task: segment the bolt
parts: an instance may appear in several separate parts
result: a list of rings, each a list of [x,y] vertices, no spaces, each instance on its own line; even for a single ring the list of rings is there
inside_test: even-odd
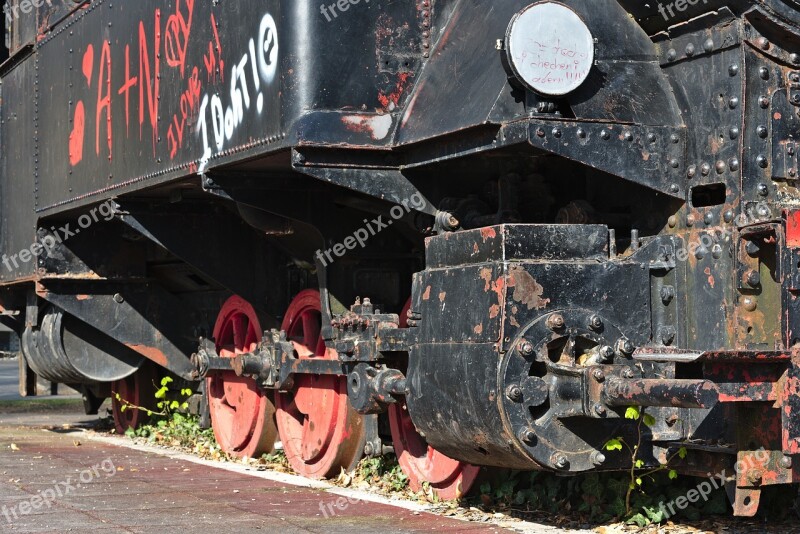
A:
[[[595,404],[593,408],[595,414],[600,417],[605,417],[607,413],[607,411],[606,407],[601,404]]]
[[[788,456],[784,456],[780,459],[779,463],[780,467],[785,468],[783,469],[788,469],[792,467],[792,458]]]
[[[517,385],[510,385],[506,390],[506,395],[511,401],[515,402],[519,402],[522,400],[523,396],[521,388]]]
[[[761,282],[760,273],[757,271],[752,270],[747,272],[744,276],[744,280],[745,284],[749,285],[749,286],[754,288],[759,286]]]
[[[525,340],[519,345],[519,350],[521,354],[525,356],[529,356],[533,354],[534,350],[534,347],[529,341]]]
[[[520,437],[522,441],[530,445],[534,445],[537,441],[537,436],[535,432],[531,429],[525,429],[520,432]]]
[[[565,469],[569,464],[568,459],[563,454],[557,453],[551,457],[551,461],[554,466],[559,469]]]
[[[622,374],[624,378],[630,379],[635,377],[635,373],[632,369],[628,368],[624,370]]]
[[[604,346],[600,349],[599,353],[603,362],[612,362],[615,352],[613,348],[609,346]]]
[[[114,301],[118,303],[122,303],[124,300],[123,296],[121,294],[117,293],[113,296]]]
[[[618,349],[622,354],[628,356],[632,355],[635,350],[635,346],[630,340],[626,338],[622,338],[617,342]]]
[[[559,314],[554,314],[547,318],[546,324],[549,329],[553,330],[557,330],[561,329],[565,326],[565,322],[563,316]]]
[[[590,459],[593,464],[594,465],[598,466],[603,464],[606,460],[606,459],[605,455],[601,452],[599,451],[595,451],[591,454]]]
[[[672,426],[678,422],[679,418],[677,414],[672,414],[665,418],[665,422],[668,426]]]
[[[666,285],[661,288],[660,293],[660,297],[664,305],[669,305],[675,297],[676,293],[675,288],[670,285]]]
[[[598,368],[593,370],[592,374],[593,378],[599,382],[603,382],[605,380],[605,376],[603,371]]]
[[[600,330],[603,326],[603,322],[601,318],[597,315],[592,315],[589,320],[589,326],[594,330]]]

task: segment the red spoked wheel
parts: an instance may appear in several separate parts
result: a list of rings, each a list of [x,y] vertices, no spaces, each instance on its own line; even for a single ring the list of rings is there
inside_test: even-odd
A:
[[[146,360],[138,370],[126,378],[115,381],[111,384],[112,398],[112,413],[117,433],[123,434],[130,429],[136,429],[144,424],[150,419],[146,409],[154,410],[156,402],[155,396],[157,375],[154,364]]]
[[[348,399],[346,377],[338,376],[296,375],[292,390],[276,394],[277,422],[280,437],[289,463],[297,473],[307,477],[319,479],[336,475],[343,469],[347,471],[354,469],[362,456],[365,443],[365,432],[362,418],[351,406]],[[286,313],[282,326],[300,359],[338,359],[336,351],[326,348],[321,335],[321,310],[320,293],[316,290],[305,290],[294,299]]]
[[[431,447],[417,431],[408,412],[406,404],[404,400],[390,406],[389,411],[390,428],[395,452],[402,470],[409,477],[409,485],[413,491],[420,491],[426,481],[441,500],[459,499],[468,493],[479,473],[480,468],[450,458]],[[407,327],[407,315],[411,304],[410,299],[400,314],[400,327]]]
[[[223,451],[234,456],[254,458],[273,450],[277,435],[274,419],[275,409],[270,395],[257,387],[255,380],[248,377],[238,377],[233,371],[211,374],[207,379],[207,390],[212,426],[217,441]],[[221,357],[232,358],[237,355],[254,351],[262,336],[261,324],[253,307],[240,297],[234,296],[226,301],[217,319],[213,333],[217,352]]]

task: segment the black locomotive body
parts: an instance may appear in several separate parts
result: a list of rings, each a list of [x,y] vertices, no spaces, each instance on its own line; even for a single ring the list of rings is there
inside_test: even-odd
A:
[[[23,390],[33,374],[82,387],[90,411],[111,394],[142,401],[156,372],[169,372],[192,384],[204,382],[217,439],[230,453],[253,456],[281,439],[295,470],[322,478],[392,444],[415,483],[428,482],[447,498],[466,492],[479,465],[573,473],[630,468],[631,456],[605,449],[610,438],[637,439],[638,426],[625,418],[626,407],[638,406],[652,417],[638,456],[648,467],[669,463],[680,472],[702,475],[740,465],[728,482],[737,515],[755,514],[763,486],[800,481],[800,195],[797,188],[800,141],[800,4],[794,0],[709,0],[645,3],[634,0],[490,1],[472,0],[204,1],[22,0],[6,8],[7,58],[0,69],[2,320],[23,338]],[[119,425],[137,424],[117,412]]]

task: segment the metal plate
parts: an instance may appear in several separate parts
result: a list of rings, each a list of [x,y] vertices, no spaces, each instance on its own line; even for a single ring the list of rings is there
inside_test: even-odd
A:
[[[575,90],[587,79],[594,61],[594,39],[589,29],[580,17],[572,10],[561,4],[553,2],[543,2],[528,6],[512,18],[506,37],[506,46],[509,62],[516,76],[526,85],[538,93],[550,96],[558,96],[565,95]]]

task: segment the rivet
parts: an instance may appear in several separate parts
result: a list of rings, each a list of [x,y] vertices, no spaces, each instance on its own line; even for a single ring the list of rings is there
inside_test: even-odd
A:
[[[758,46],[763,50],[769,50],[769,49],[771,45],[769,41],[764,37],[760,37],[757,41]]]
[[[651,134],[648,134],[647,138],[650,143],[654,143],[657,139],[656,135],[653,133],[649,133]]]
[[[610,139],[610,134],[607,130],[603,129],[600,134],[600,136],[603,140],[607,140]]]
[[[687,216],[687,226],[693,226],[695,222],[695,218],[693,214],[692,216],[691,214]]]
[[[765,155],[758,155],[756,159],[756,163],[760,168],[765,169],[768,167],[768,161]]]
[[[759,68],[759,76],[764,80],[768,80],[769,78],[769,70],[765,67],[763,66]]]
[[[739,98],[737,97],[731,97],[729,100],[728,104],[730,108],[731,109],[735,109],[738,107],[739,103]]]
[[[740,131],[738,127],[731,127],[729,131],[729,136],[731,140],[736,139],[740,136]]]
[[[752,297],[749,296],[744,298],[742,302],[743,306],[746,310],[751,312],[756,310],[757,308],[757,304],[756,300]]]
[[[718,244],[714,244],[712,248],[712,256],[716,259],[717,259],[721,258],[723,251],[722,247]]]
[[[707,163],[703,163],[701,166],[701,174],[704,176],[708,176],[710,172],[711,166]]]
[[[723,219],[726,223],[730,223],[734,220],[734,215],[733,211],[729,210],[728,210],[724,213],[723,218]]]
[[[759,196],[764,196],[764,197],[768,196],[769,190],[767,185],[765,184],[759,184],[757,188]]]
[[[670,184],[669,188],[670,192],[675,193],[679,193],[680,189],[680,187],[676,184],[672,183],[674,184]]]
[[[696,165],[692,165],[688,168],[687,173],[687,177],[691,179],[691,178],[695,178],[697,169]]]
[[[583,128],[579,128],[577,131],[577,136],[582,139],[586,138],[586,132]]]
[[[668,224],[670,228],[675,228],[677,225],[677,217],[673,215],[668,218]]]
[[[704,216],[704,221],[706,225],[711,225],[713,222],[713,213],[709,212]]]
[[[767,138],[768,134],[768,130],[765,126],[761,125],[759,126],[758,126],[756,131],[758,136],[763,139]]]
[[[763,96],[759,97],[759,104],[761,108],[765,109],[769,107],[769,100],[766,96]]]
[[[716,162],[715,167],[718,174],[722,174],[726,171],[727,166],[725,162],[720,160]]]
[[[673,144],[677,144],[680,140],[679,136],[676,134],[671,134],[670,139],[670,140]]]
[[[729,167],[731,171],[738,171],[740,167],[740,163],[738,159],[734,158],[732,158],[729,162]]]
[[[667,53],[667,57],[668,61],[674,61],[677,57],[677,52],[673,49],[669,49]]]
[[[739,70],[739,66],[735,64],[733,64],[729,66],[729,70],[728,71],[730,75],[731,76],[735,76],[738,74]]]
[[[672,168],[678,168],[679,166],[679,161],[676,159],[671,159],[669,163]]]
[[[695,51],[695,47],[694,44],[690,43],[686,45],[685,50],[686,55],[690,57],[694,55]]]
[[[562,136],[562,132],[560,129],[556,128],[555,127],[552,131],[552,135],[556,138],[561,138]]]
[[[704,42],[703,46],[705,51],[709,52],[713,51],[714,47],[714,43],[713,39],[709,38]]]

